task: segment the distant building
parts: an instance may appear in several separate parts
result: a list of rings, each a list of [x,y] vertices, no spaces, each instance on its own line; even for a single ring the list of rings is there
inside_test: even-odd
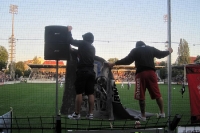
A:
[[[194,59],[195,61],[197,57],[189,57],[190,62],[189,63],[189,64],[193,64],[194,63]],[[178,59],[177,57],[175,64],[178,64]]]
[[[31,64],[33,63],[27,64],[32,70],[33,71],[48,72],[56,72],[56,66],[57,68],[56,63],[56,61],[52,60],[45,60],[44,59],[43,64]],[[66,66],[63,61],[58,61],[58,73],[65,73]]]
[[[194,59],[195,61],[197,57],[190,57],[190,63],[193,64],[194,63]]]

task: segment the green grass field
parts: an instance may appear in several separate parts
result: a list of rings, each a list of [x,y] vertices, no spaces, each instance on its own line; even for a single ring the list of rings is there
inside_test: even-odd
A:
[[[48,84],[44,83],[42,84],[36,83],[38,84],[32,83],[19,83],[21,84],[16,84],[6,85],[0,86],[0,114],[2,114],[6,112],[12,107],[14,111],[14,116],[50,116],[55,115],[56,89],[56,84]],[[171,113],[174,114],[185,114],[190,115],[189,96],[188,89],[186,85],[186,90],[182,97],[180,90],[182,86],[180,85],[171,85],[172,89],[171,90]],[[120,99],[123,105],[124,106],[128,108],[139,109],[138,102],[139,101],[134,100],[133,97],[134,90],[134,86],[133,84],[129,90],[128,90],[126,84],[125,86],[124,84],[125,88],[120,88],[120,84],[117,84],[118,91],[120,96]],[[147,90],[146,95],[146,111],[151,112],[158,112],[158,108],[155,100],[151,100]],[[159,85],[164,101],[165,111],[167,114],[168,106],[168,86],[166,85]],[[63,90],[64,88],[58,86],[58,99],[59,103],[58,107],[60,107],[62,103]]]
[[[171,113],[172,115],[179,114],[185,114],[190,115],[189,95],[188,86],[186,86],[186,90],[184,94],[182,99],[182,95],[180,92],[182,85],[171,85],[171,106]],[[122,104],[126,107],[129,108],[131,108],[139,110],[139,108],[138,101],[134,100],[133,96],[134,92],[134,85],[132,85],[130,90],[127,89],[126,84],[124,89],[122,88],[121,90],[120,85],[117,85]],[[147,90],[146,93],[146,111],[149,112],[153,112],[158,113],[159,110],[155,100],[151,100],[151,99],[149,95]],[[166,84],[160,84],[159,87],[164,101],[164,105],[166,114],[167,114],[168,108],[168,85]]]
[[[55,116],[56,100],[56,84],[36,83],[38,84],[30,83],[21,83],[17,84],[5,85],[0,86],[0,115],[5,113],[9,111],[11,106],[13,109],[13,113],[14,117],[20,117],[24,118],[35,117],[51,117]],[[189,120],[190,116],[190,105],[188,88],[186,85],[186,90],[182,98],[180,91],[182,85],[171,85],[172,89],[171,90],[171,115],[179,114],[183,116],[181,123],[185,124],[185,122]],[[128,90],[126,85],[124,85],[124,88],[120,88],[120,84],[117,84],[118,91],[120,96],[121,103],[127,108],[131,108],[134,109],[139,110],[139,106],[137,101],[133,99],[134,85]],[[146,111],[153,113],[158,113],[159,110],[155,100],[151,100],[147,91],[146,96]],[[168,113],[168,85],[159,85],[164,101],[166,116]],[[58,87],[58,99],[59,103],[58,107],[60,108],[62,104],[62,99],[64,88]],[[119,122],[119,125],[123,125],[124,122],[119,121],[114,124],[116,124]],[[164,118],[162,122],[166,122],[168,118]],[[97,126],[99,122],[92,122]],[[76,123],[71,121],[71,126]],[[62,122],[66,121],[66,119],[63,119]],[[51,119],[46,121],[52,121]],[[83,123],[87,123],[84,120]],[[133,124],[133,122],[130,123]]]
[[[16,84],[6,85],[0,86],[0,114],[2,114],[7,111],[12,107],[13,108],[14,116],[28,116],[32,117],[33,116],[50,116],[55,115],[55,104],[56,84],[34,84],[18,83],[20,84]],[[59,102],[61,103],[62,98],[63,88],[59,88]]]

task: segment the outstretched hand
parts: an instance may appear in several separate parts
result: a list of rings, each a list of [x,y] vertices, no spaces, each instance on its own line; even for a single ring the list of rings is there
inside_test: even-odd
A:
[[[173,49],[172,48],[168,48],[168,50],[170,53],[170,55],[173,51]]]
[[[71,32],[72,28],[72,26],[67,26],[69,32]]]

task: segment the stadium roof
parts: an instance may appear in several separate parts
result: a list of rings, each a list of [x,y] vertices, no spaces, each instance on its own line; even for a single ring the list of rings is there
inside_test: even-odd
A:
[[[194,65],[200,65],[200,63],[194,63],[190,64],[182,65],[177,66],[179,65],[175,66],[172,66],[172,68],[178,69],[182,69],[183,70],[185,66]]]
[[[125,71],[130,70],[136,69],[135,66],[131,66],[123,65],[116,65],[118,66],[114,66],[113,69],[114,70],[127,70]],[[164,66],[156,66],[155,65],[156,69],[166,67]]]
[[[26,64],[31,68],[56,68],[56,64]],[[114,66],[112,70],[116,70],[129,71],[130,69],[130,71],[136,68],[134,67],[136,66],[130,66],[122,65],[124,66],[120,65],[118,66]],[[58,65],[58,68],[66,68],[66,65]],[[156,66],[156,68],[162,68],[166,66],[164,66]]]
[[[31,64],[33,63],[30,64],[26,64],[31,68],[56,68],[56,61],[52,60],[46,60],[42,63],[44,64]],[[58,61],[58,68],[66,68],[66,64],[65,66],[63,61]]]
[[[50,60],[45,60],[43,63],[43,65],[56,65],[56,61]],[[58,65],[64,65],[63,61],[58,61]]]
[[[29,64],[27,65],[31,68],[56,68],[57,66],[56,65],[52,65],[40,64]],[[58,68],[66,68],[66,65],[58,65]]]

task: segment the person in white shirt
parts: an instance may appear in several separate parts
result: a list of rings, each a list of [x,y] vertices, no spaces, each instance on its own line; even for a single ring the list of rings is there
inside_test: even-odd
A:
[[[131,87],[131,83],[129,82],[128,82],[127,87],[128,91]]]
[[[122,88],[124,88],[124,84],[122,80],[121,87]]]
[[[60,81],[60,87],[63,87],[63,83],[65,82],[65,77],[64,74]]]

